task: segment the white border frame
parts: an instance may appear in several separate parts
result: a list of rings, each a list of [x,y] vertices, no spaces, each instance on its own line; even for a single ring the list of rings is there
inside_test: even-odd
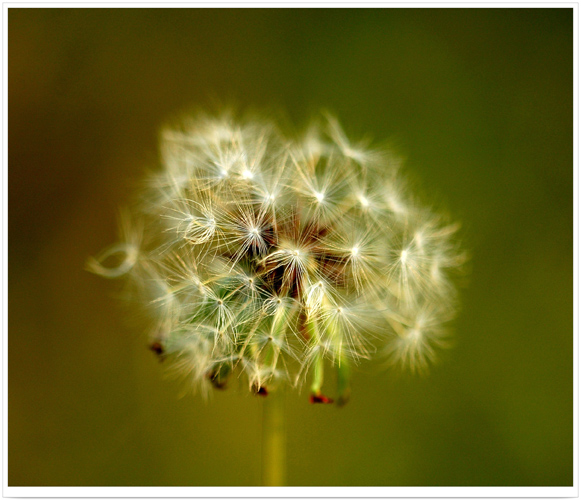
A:
[[[579,230],[579,151],[578,147],[579,131],[578,71],[579,45],[578,31],[579,2],[561,2],[557,3],[535,2],[506,3],[500,2],[475,3],[434,1],[401,3],[371,2],[286,2],[282,3],[233,1],[227,2],[118,3],[114,2],[86,3],[63,2],[57,3],[47,1],[43,2],[3,2],[2,17],[3,36],[2,41],[3,75],[2,98],[3,110],[2,133],[2,157],[3,161],[1,201],[2,211],[2,324],[3,328],[2,383],[2,477],[3,497],[44,497],[48,498],[111,497],[138,497],[142,498],[183,497],[217,498],[224,497],[251,498],[296,498],[369,498],[388,497],[407,498],[414,497],[457,498],[520,497],[541,498],[552,497],[579,498],[578,482],[579,398],[578,340],[579,322],[578,310],[579,300]],[[409,8],[573,8],[573,79],[574,157],[573,174],[574,204],[573,233],[574,237],[573,260],[574,331],[573,336],[574,365],[573,424],[574,453],[573,462],[573,486],[569,487],[216,487],[26,487],[8,486],[8,420],[7,416],[8,398],[8,275],[8,87],[7,83],[8,65],[8,9],[13,7],[26,8],[180,8],[237,7],[241,6],[281,8],[290,7],[313,8],[319,7],[360,8],[370,7]]]

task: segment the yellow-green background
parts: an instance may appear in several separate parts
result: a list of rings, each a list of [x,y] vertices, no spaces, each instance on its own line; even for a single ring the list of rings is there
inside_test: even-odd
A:
[[[407,158],[408,169],[420,182],[428,198],[444,204],[462,223],[472,257],[470,283],[462,292],[462,312],[455,323],[456,345],[426,379],[395,374],[368,363],[355,375],[352,401],[344,408],[308,405],[306,392],[288,397],[288,479],[290,485],[571,485],[573,480],[572,217],[573,200],[572,9],[199,10],[91,9],[9,9],[8,15],[9,166],[9,485],[255,485],[259,482],[261,400],[233,386],[207,403],[189,395],[179,399],[180,383],[163,379],[163,369],[147,349],[145,334],[128,326],[127,314],[112,295],[117,286],[83,271],[85,260],[116,239],[116,212],[145,168],[156,164],[158,125],[181,110],[221,102],[283,112],[300,127],[320,107],[336,112],[351,136],[390,139]]]

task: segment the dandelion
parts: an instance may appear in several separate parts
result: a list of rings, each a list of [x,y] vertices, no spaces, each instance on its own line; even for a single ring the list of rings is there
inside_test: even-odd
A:
[[[401,161],[388,152],[369,148],[366,143],[350,141],[335,118],[327,116],[325,124],[313,123],[302,137],[288,139],[270,120],[237,120],[230,114],[217,117],[201,116],[162,132],[160,171],[148,177],[138,206],[121,220],[121,240],[87,263],[89,270],[104,277],[129,279],[138,291],[137,298],[151,318],[151,348],[188,381],[193,389],[208,394],[212,387],[224,389],[233,377],[244,380],[250,392],[266,397],[284,385],[298,387],[307,383],[312,403],[346,402],[349,398],[352,366],[369,359],[382,359],[415,372],[424,371],[436,358],[438,349],[446,346],[447,325],[454,318],[456,295],[453,274],[461,268],[466,258],[455,237],[459,226],[417,202],[401,174]],[[327,371],[336,371],[337,396],[332,399],[322,391]]]

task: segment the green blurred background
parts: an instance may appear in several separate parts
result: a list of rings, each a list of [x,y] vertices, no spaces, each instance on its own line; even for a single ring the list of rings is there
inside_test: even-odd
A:
[[[157,134],[161,123],[186,108],[236,102],[242,107],[282,110],[299,126],[322,107],[336,113],[351,136],[390,139],[407,158],[407,166],[431,199],[443,203],[462,224],[472,256],[470,283],[462,292],[462,312],[455,323],[456,345],[424,379],[380,370],[374,364],[363,365],[355,377],[352,401],[344,408],[309,405],[306,392],[288,395],[288,481],[290,485],[568,486],[573,483],[573,233],[573,9],[198,10],[142,9],[10,9],[8,14],[9,72],[9,485],[257,485],[260,479],[261,400],[233,387],[206,402],[190,395],[179,398],[183,386],[163,377],[164,370],[146,347],[146,337],[126,322],[127,314],[114,297],[115,285],[83,271],[85,260],[116,239],[116,212],[145,168],[157,162]]]

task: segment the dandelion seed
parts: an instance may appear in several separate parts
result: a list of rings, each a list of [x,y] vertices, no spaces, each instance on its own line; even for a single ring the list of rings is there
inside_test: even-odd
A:
[[[122,237],[122,241],[111,246],[102,251],[96,258],[90,258],[87,263],[86,267],[89,271],[106,278],[113,279],[119,278],[127,275],[136,265],[140,257],[140,251],[142,243],[142,236],[143,228],[141,223],[132,223],[129,213],[125,211],[120,214],[119,221],[120,232]]]
[[[325,296],[328,291],[325,285],[321,280],[309,287],[306,293],[305,303],[306,313],[309,317],[317,313],[323,303]]]

